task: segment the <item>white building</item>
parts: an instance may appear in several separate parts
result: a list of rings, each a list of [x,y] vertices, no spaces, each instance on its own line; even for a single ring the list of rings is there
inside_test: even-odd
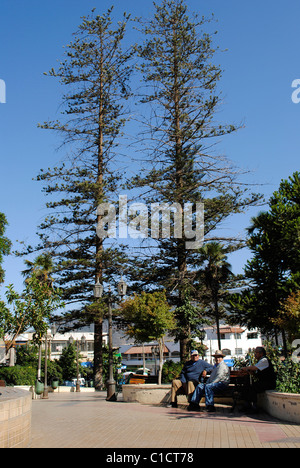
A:
[[[48,345],[51,352],[51,360],[57,359],[61,356],[63,349],[67,347],[71,341],[77,346],[81,356],[81,361],[92,362],[94,358],[94,336],[93,327],[86,327],[81,329],[71,331],[64,333],[60,333],[59,330],[54,333],[49,330],[48,337]],[[220,325],[221,339],[221,348],[223,352],[228,360],[235,357],[240,358],[245,357],[249,351],[258,346],[262,346],[262,339],[260,333],[256,330],[249,331],[244,327],[224,325]],[[119,348],[123,358],[123,364],[141,367],[143,360],[142,347],[135,349],[134,343],[128,343],[119,332],[113,333],[113,344],[114,348]],[[219,347],[217,337],[216,327],[204,327],[205,335],[203,342],[206,348],[205,360],[211,363],[215,362],[212,356]],[[169,337],[165,342],[166,348],[164,356],[164,360],[172,360],[176,362],[180,361],[179,343],[174,343]],[[151,368],[155,366],[156,359],[150,348],[156,343],[148,344],[144,343],[147,345],[146,353],[147,366]],[[16,341],[17,346],[26,344],[27,340],[31,340],[33,334],[27,333],[19,337]],[[108,334],[105,325],[102,339],[104,344],[108,344]]]
[[[254,348],[258,346],[262,346],[262,341],[261,334],[256,329],[251,331],[244,327],[224,325],[220,325],[221,349],[226,356],[227,359],[235,358],[243,358]],[[207,347],[206,358],[209,362],[213,362],[212,354],[219,348],[218,343],[216,327],[204,327],[206,334],[203,344]]]

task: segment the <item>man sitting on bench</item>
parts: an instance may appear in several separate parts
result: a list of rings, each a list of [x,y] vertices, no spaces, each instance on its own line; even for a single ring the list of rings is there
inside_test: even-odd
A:
[[[266,356],[266,350],[262,347],[257,347],[254,353],[257,364],[250,366],[241,368],[238,375],[244,376],[248,374],[255,376],[256,380],[253,382],[243,390],[242,395],[243,399],[246,401],[246,405],[241,408],[241,411],[252,414],[256,414],[258,410],[257,405],[257,394],[262,393],[267,390],[273,390],[276,388],[276,384],[277,376],[274,370],[272,363]]]
[[[189,401],[194,391],[200,380],[200,377],[206,375],[206,371],[210,371],[214,368],[210,364],[203,360],[199,359],[199,354],[197,350],[193,350],[191,353],[191,360],[187,361],[184,366],[181,372],[179,379],[175,379],[172,381],[171,398],[171,402],[170,406],[177,409],[177,394],[183,393],[187,395]]]
[[[188,408],[189,411],[200,411],[200,405],[199,405],[201,398],[205,395],[206,410],[209,412],[215,412],[214,399],[214,393],[222,393],[222,391],[226,390],[230,382],[230,370],[226,363],[225,363],[223,359],[226,356],[218,349],[213,356],[215,359],[216,364],[211,374],[206,383],[201,383],[197,386],[193,395],[192,396],[190,404]]]

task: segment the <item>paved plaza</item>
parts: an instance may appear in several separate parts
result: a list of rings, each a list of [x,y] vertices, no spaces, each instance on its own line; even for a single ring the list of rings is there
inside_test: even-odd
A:
[[[50,393],[48,400],[38,399],[32,401],[32,439],[30,448],[102,448],[109,449],[118,448],[122,449],[145,448],[151,449],[166,448],[175,450],[182,449],[213,448],[300,448],[300,425],[282,422],[270,417],[264,413],[255,416],[247,416],[236,411],[230,414],[229,407],[219,405],[217,413],[195,412],[188,412],[184,405],[176,409],[163,406],[142,405],[138,403],[126,403],[122,401],[112,402],[107,402],[105,392],[83,393]]]

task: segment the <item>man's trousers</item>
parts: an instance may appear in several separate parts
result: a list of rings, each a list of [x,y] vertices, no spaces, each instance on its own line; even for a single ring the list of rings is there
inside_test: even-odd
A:
[[[192,394],[191,403],[192,403],[196,405],[200,403],[201,398],[205,395],[205,400],[206,406],[214,406],[214,394],[216,393],[220,393],[225,390],[227,389],[228,385],[225,384],[221,382],[216,382],[218,383],[201,383],[197,386],[195,391],[193,395]]]
[[[199,382],[194,380],[186,382],[186,383],[181,382],[179,379],[176,379],[172,381],[171,400],[172,403],[177,403],[177,395],[181,394],[185,394],[188,398],[189,403],[194,392],[196,387],[199,383]]]

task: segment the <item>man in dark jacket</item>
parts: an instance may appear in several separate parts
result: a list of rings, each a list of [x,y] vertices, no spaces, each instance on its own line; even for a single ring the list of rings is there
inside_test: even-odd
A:
[[[205,376],[207,371],[212,371],[213,367],[205,361],[199,358],[199,354],[197,350],[193,350],[191,353],[191,359],[185,363],[178,380],[177,378],[172,381],[171,400],[171,406],[177,409],[177,395],[183,393],[187,396],[189,401],[199,383],[201,376]]]
[[[257,404],[257,394],[262,393],[267,390],[274,390],[276,387],[276,377],[277,377],[272,364],[270,360],[266,356],[266,350],[262,347],[257,347],[254,352],[257,362],[255,365],[244,367],[240,370],[239,375],[243,376],[248,374],[253,375],[255,380],[246,388],[244,389],[243,396],[247,403],[241,410],[251,413],[255,413],[258,411]]]

